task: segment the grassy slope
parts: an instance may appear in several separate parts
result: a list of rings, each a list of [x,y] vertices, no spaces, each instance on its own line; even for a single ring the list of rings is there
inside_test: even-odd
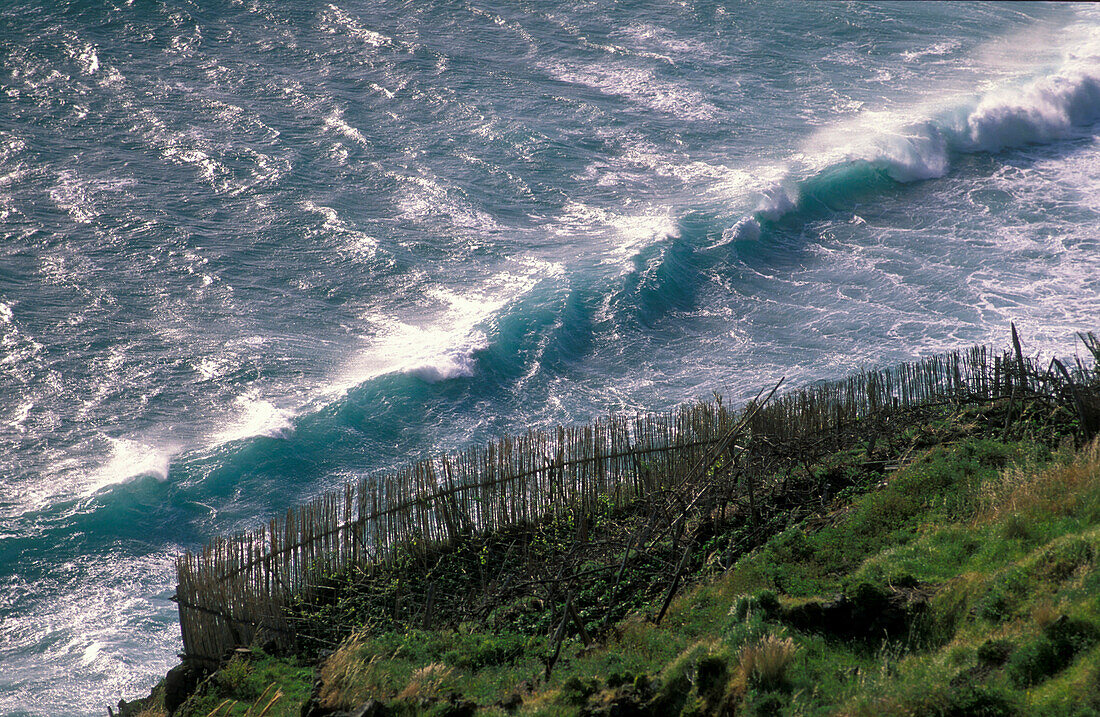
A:
[[[1078,450],[1020,429],[1007,439],[996,416],[947,414],[915,430],[925,435],[903,468],[883,477],[865,475],[832,504],[828,518],[814,517],[782,530],[724,572],[705,556],[692,566],[698,582],[676,599],[660,626],[645,618],[659,609],[659,594],[642,583],[643,609],[617,622],[594,647],[568,638],[550,679],[545,681],[545,657],[553,650],[544,621],[511,621],[490,631],[486,623],[465,623],[430,631],[376,624],[345,641],[320,667],[322,704],[350,710],[372,697],[399,714],[507,714],[911,714],[915,715],[1100,714],[1100,447]],[[261,693],[272,682],[285,693],[266,714],[296,714],[311,690],[313,671],[293,658],[239,658],[211,678],[180,712],[205,716],[222,703],[220,714],[260,714],[271,697]],[[858,473],[865,457],[859,445],[830,457],[828,470]],[[600,581],[593,578],[594,603],[599,601]],[[327,619],[347,619],[329,611]]]

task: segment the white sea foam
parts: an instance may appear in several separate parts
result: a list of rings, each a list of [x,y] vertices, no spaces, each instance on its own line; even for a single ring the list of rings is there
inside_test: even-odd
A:
[[[456,307],[448,313],[458,321],[457,325],[451,326],[441,323],[417,326],[376,316],[375,323],[382,329],[382,335],[376,346],[377,354],[384,357],[372,371],[377,375],[397,372],[411,374],[431,383],[453,378],[473,376],[476,370],[475,353],[488,347],[488,340],[484,331],[472,328],[472,319],[482,312],[464,313]]]
[[[235,399],[236,416],[226,427],[214,435],[214,443],[219,445],[243,439],[261,436],[270,437],[285,437],[293,428],[294,411],[279,407],[270,401],[260,397],[259,391],[254,389],[249,391]]]
[[[452,225],[483,231],[492,231],[500,228],[494,218],[489,214],[478,209],[467,200],[460,189],[447,187],[437,178],[429,176],[388,173],[403,184],[403,189],[399,194],[399,205],[405,217],[419,220],[428,219],[443,214],[447,215]]]
[[[7,132],[0,132],[0,163],[5,163],[16,155],[23,152],[27,149],[27,142],[22,138]]]
[[[57,182],[50,191],[50,196],[57,206],[65,211],[76,222],[85,224],[90,223],[97,217],[99,213],[91,197],[86,183],[78,177],[76,173],[70,170],[64,170],[58,173]]]
[[[1061,72],[1035,80],[1020,88],[995,91],[984,96],[964,120],[952,128],[957,132],[953,138],[958,147],[965,151],[995,152],[1006,148],[1067,138],[1082,126],[1095,122],[1100,116],[1100,53],[1068,62]]]
[[[320,26],[323,32],[344,35],[373,49],[397,45],[393,38],[365,26],[350,14],[334,4],[329,4],[321,14],[320,19]]]
[[[637,44],[659,48],[664,53],[638,53],[664,60],[670,63],[674,63],[674,55],[694,60],[711,57],[714,53],[706,42],[676,35],[673,31],[656,25],[644,23],[635,23],[626,27],[621,33]]]
[[[940,56],[947,55],[959,48],[961,43],[957,40],[951,40],[938,41],[925,49],[901,52],[901,55],[905,62],[912,62],[930,56]]]
[[[723,230],[720,241],[714,244],[715,247],[720,246],[724,246],[734,241],[754,241],[760,238],[761,231],[761,227],[758,221],[752,216],[743,216],[734,225]]]
[[[108,486],[127,482],[136,478],[150,476],[162,481],[167,479],[171,456],[177,451],[175,447],[156,447],[139,441],[126,438],[108,438],[110,449],[110,457],[101,467],[91,473],[83,491],[83,496],[89,496]]]
[[[102,641],[94,641],[86,647],[83,652],[80,659],[81,665],[86,667],[94,663],[105,645]]]
[[[309,236],[328,236],[336,239],[346,251],[357,256],[368,258],[375,256],[378,246],[378,241],[372,236],[355,228],[342,218],[335,209],[306,200],[301,206],[305,210],[324,218],[320,227],[309,230]]]
[[[77,58],[82,70],[86,74],[91,75],[99,70],[100,64],[97,52],[96,47],[92,45],[88,45],[80,52]]]
[[[509,21],[500,15],[477,7],[472,5],[467,5],[465,9],[475,15],[481,16],[488,19],[498,26],[505,27],[519,35],[523,40],[532,45],[536,45],[536,40],[522,25],[517,22]]]
[[[12,418],[9,422],[10,426],[21,432],[25,432],[26,428],[25,423],[30,414],[30,411],[34,408],[34,404],[33,400],[23,400],[15,409],[12,414]]]
[[[618,96],[644,107],[684,119],[709,120],[720,114],[718,108],[706,100],[703,94],[679,83],[661,80],[652,69],[621,63],[612,64],[572,65],[554,61],[542,63],[542,68],[559,81],[586,86],[611,96]]]
[[[606,247],[602,261],[606,263],[618,263],[637,254],[640,250],[656,241],[679,235],[679,229],[670,208],[649,208],[637,213],[619,213],[600,207],[577,202],[569,202],[554,223],[553,230],[558,236],[577,237],[589,237],[609,228],[613,230],[613,242]]]
[[[324,119],[324,127],[354,141],[360,145],[367,146],[369,142],[360,130],[347,123],[343,118],[343,111],[338,109],[333,109]]]
[[[223,142],[194,127],[183,130],[174,129],[151,109],[146,108],[135,111],[131,130],[140,134],[149,147],[159,152],[162,157],[175,164],[192,166],[203,182],[209,185],[215,192],[236,195],[253,186],[276,184],[292,167],[288,158],[258,151],[248,146]],[[237,113],[236,128],[243,132],[265,131],[269,143],[278,132],[246,115]],[[205,102],[198,100],[197,105],[209,111],[218,120],[210,126],[224,126],[225,113],[233,114],[232,105]],[[246,174],[229,166],[246,158],[249,165]]]
[[[795,209],[795,203],[784,188],[778,184],[764,189],[756,210],[757,215],[770,220],[775,220]]]
[[[945,98],[934,104],[917,105],[906,111],[864,112],[849,120],[819,130],[803,146],[798,162],[779,186],[796,188],[791,192],[781,190],[773,183],[760,190],[762,200],[753,216],[744,217],[724,232],[722,242],[759,237],[759,219],[773,221],[798,207],[798,183],[828,169],[855,162],[868,162],[896,181],[905,183],[943,177],[950,169],[952,153],[998,152],[1004,149],[1051,142],[1081,134],[1085,127],[1100,119],[1100,29],[1087,22],[1067,29],[1068,43],[1062,50],[1062,61],[1056,70],[1025,82],[1016,81],[984,92],[976,97],[963,95]]]
[[[766,175],[766,168],[732,167],[712,159],[704,161],[639,138],[634,134],[617,130],[597,132],[600,137],[623,148],[617,156],[606,156],[589,163],[576,179],[602,186],[644,186],[655,177],[675,179],[685,184],[691,184],[694,192],[702,191],[721,199],[741,197]]]
[[[204,358],[196,364],[195,368],[205,380],[211,380],[223,374],[225,370],[225,366],[224,362],[216,359]]]
[[[52,565],[45,576],[30,583],[16,576],[0,585],[0,607],[11,608],[3,603],[13,599],[17,609],[5,609],[5,619],[0,622],[0,660],[5,666],[4,707],[19,711],[18,705],[38,704],[54,714],[84,714],[88,704],[108,704],[122,697],[132,699],[148,692],[153,681],[150,676],[170,669],[180,646],[179,629],[169,629],[175,619],[176,608],[167,598],[174,583],[174,549],[143,556],[98,554]],[[75,678],[84,682],[78,691],[73,688]],[[20,654],[32,655],[29,661],[17,659]],[[139,662],[146,669],[134,670]]]
[[[369,347],[353,363],[349,371],[332,385],[332,390],[342,393],[367,380],[391,373],[405,373],[417,376],[429,382],[473,375],[476,368],[475,353],[487,347],[488,341],[485,331],[475,328],[477,322],[485,316],[479,309],[467,314],[458,306],[452,306],[443,312],[443,317],[434,321],[421,323],[408,323],[380,314],[367,317],[368,322],[375,328],[376,334]]]
[[[431,303],[415,321],[374,313],[364,317],[374,330],[365,347],[329,386],[328,393],[336,396],[364,382],[383,375],[397,373],[413,375],[430,382],[473,376],[477,370],[476,353],[489,347],[487,325],[505,307],[533,289],[544,278],[559,276],[564,271],[561,265],[534,259],[520,261],[519,271],[498,273],[474,291],[438,287],[428,290],[425,298]]]
[[[977,97],[947,97],[936,106],[916,106],[910,113],[883,116],[868,113],[856,121],[850,130],[865,133],[864,147],[854,142],[846,145],[851,157],[880,161],[895,173],[897,181],[911,181],[943,176],[949,167],[947,148],[963,152],[996,152],[1003,149],[1064,139],[1100,119],[1100,29],[1091,22],[1072,26],[1063,31],[1067,38],[1058,69],[1023,82],[1015,81],[984,91]],[[868,131],[877,126],[886,128],[885,132]]]

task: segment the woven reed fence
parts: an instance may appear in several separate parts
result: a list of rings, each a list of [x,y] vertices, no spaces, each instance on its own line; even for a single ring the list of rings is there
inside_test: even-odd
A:
[[[197,553],[187,552],[177,559],[177,595],[185,658],[217,660],[229,650],[261,638],[289,648],[295,639],[285,609],[295,599],[309,600],[323,576],[387,561],[396,555],[459,539],[465,534],[545,519],[569,511],[585,515],[599,502],[620,507],[669,487],[702,462],[742,419],[749,425],[741,441],[751,453],[753,442],[764,438],[772,442],[793,439],[842,426],[861,417],[943,401],[983,401],[1024,395],[1064,397],[1067,387],[1095,380],[1095,370],[1078,361],[1069,371],[1053,363],[1045,369],[1021,354],[1017,340],[1014,353],[976,347],[886,369],[859,373],[841,381],[818,383],[781,396],[763,406],[750,404],[735,411],[718,400],[686,404],[671,412],[608,416],[587,424],[508,437],[455,454],[426,459],[395,473],[369,478],[325,494],[254,531],[215,540]]]

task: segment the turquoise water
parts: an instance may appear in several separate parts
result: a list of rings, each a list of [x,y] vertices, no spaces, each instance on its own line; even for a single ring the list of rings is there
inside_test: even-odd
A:
[[[901,3],[394,2],[13,1],[0,16],[0,714],[101,715],[107,704],[149,689],[180,649],[173,594],[172,556],[224,532],[249,527],[343,481],[525,427],[584,421],[607,411],[663,408],[719,390],[740,399],[783,376],[794,384],[979,342],[1002,343],[1015,320],[1030,351],[1071,353],[1073,331],[1095,328],[1100,306],[1100,17],[1087,6]]]

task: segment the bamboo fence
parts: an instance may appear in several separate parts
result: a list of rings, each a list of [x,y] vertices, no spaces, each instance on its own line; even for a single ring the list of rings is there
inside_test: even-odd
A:
[[[1014,353],[979,346],[881,370],[862,372],[840,381],[818,383],[778,397],[762,406],[752,404],[733,411],[717,399],[684,405],[670,412],[607,416],[588,424],[507,437],[457,453],[425,459],[397,472],[365,479],[325,494],[254,531],[214,540],[198,552],[186,552],[177,559],[178,603],[185,659],[217,661],[230,650],[258,639],[289,648],[295,640],[286,609],[295,599],[308,601],[324,578],[354,567],[368,567],[467,535],[540,520],[570,512],[584,516],[600,502],[618,507],[661,492],[691,472],[741,419],[749,419],[743,443],[765,438],[774,443],[840,427],[866,416],[944,401],[985,401],[1020,395],[1061,395],[1076,382],[1082,386],[1096,375],[1079,361],[1070,372],[1056,373],[1023,356],[1016,341]]]

